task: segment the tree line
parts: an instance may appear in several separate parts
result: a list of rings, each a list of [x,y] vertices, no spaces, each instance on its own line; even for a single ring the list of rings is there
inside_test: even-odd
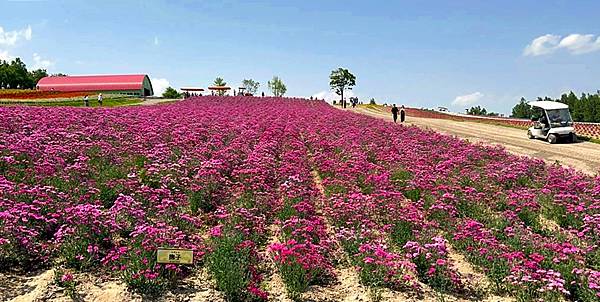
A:
[[[563,103],[568,105],[572,116],[573,120],[577,122],[589,122],[600,123],[600,93],[592,94],[588,94],[584,93],[579,97],[572,92],[562,94],[559,99],[553,99],[549,97],[543,97],[545,98],[538,97],[536,101],[554,101]],[[528,101],[523,97],[518,104],[512,109],[512,117],[519,118],[530,118],[534,113],[532,108],[528,105]]]
[[[465,112],[469,115],[482,116],[484,116],[496,117],[500,115],[499,114],[494,112],[488,112],[487,109],[482,107],[478,105],[470,108]]]
[[[19,58],[16,58],[9,62],[4,60],[0,60],[0,89],[33,89],[41,78],[48,76],[48,72],[44,69],[28,70],[25,63]]]
[[[267,82],[267,86],[274,96],[278,97],[282,97],[287,92],[287,88],[283,81],[278,77],[274,76],[271,80]],[[259,82],[252,79],[244,79],[242,82],[242,87],[244,88],[244,92],[252,95],[256,95],[260,86]],[[168,87],[163,94],[163,97],[168,98],[179,98],[183,95],[172,87]],[[217,77],[214,81],[212,85],[214,86],[221,87],[228,85],[223,78]],[[222,96],[226,94],[226,90],[218,90],[215,94]]]

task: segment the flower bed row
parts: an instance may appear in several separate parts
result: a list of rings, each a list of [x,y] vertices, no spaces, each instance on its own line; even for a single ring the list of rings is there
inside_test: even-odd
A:
[[[20,100],[37,99],[67,98],[80,97],[90,94],[89,92],[69,92],[49,91],[27,90],[8,89],[6,90],[0,90],[0,99],[16,99]]]
[[[333,242],[326,229],[326,222],[317,212],[318,202],[321,197],[312,175],[312,168],[308,160],[308,151],[300,137],[300,129],[290,125],[288,129],[286,142],[281,157],[282,164],[278,171],[282,181],[279,186],[280,198],[277,213],[279,224],[278,242],[272,243],[269,247],[280,274],[285,284],[290,298],[296,299],[312,285],[325,285],[336,276],[333,271],[334,251]]]

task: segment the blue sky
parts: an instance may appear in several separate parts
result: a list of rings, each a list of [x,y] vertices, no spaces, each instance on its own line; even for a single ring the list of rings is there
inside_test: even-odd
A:
[[[326,1],[86,1],[0,0],[0,57],[7,58],[19,56],[30,66],[45,67],[50,71],[73,74],[148,73],[159,87],[167,81],[173,86],[208,86],[216,76],[222,76],[229,84],[237,86],[245,77],[261,81],[261,90],[266,90],[266,82],[274,75],[280,76],[288,86],[288,95],[299,96],[324,95],[328,93],[328,76],[331,70],[341,66],[347,68],[357,76],[357,85],[353,92],[364,100],[374,97],[377,101],[427,107],[442,105],[457,111],[476,104],[500,112],[508,112],[521,96],[529,98],[544,95],[558,97],[563,91],[594,92],[600,88],[600,21],[600,1]]]

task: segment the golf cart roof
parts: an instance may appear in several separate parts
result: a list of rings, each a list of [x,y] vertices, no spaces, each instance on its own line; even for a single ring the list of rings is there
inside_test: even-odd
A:
[[[563,103],[551,101],[536,101],[532,102],[527,103],[533,107],[538,107],[546,110],[565,109],[569,109],[568,105],[567,105]]]

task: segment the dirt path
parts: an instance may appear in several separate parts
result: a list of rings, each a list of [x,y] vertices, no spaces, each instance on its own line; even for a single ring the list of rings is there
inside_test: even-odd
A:
[[[600,170],[600,144],[585,142],[581,142],[574,144],[561,144],[551,145],[544,141],[538,140],[529,140],[526,136],[526,131],[519,129],[472,122],[460,122],[448,120],[437,119],[419,118],[407,116],[406,123],[467,139],[471,141],[502,145],[510,152],[516,154],[529,156],[542,159],[549,163],[553,163],[557,161],[564,165],[572,167],[592,175],[597,174]],[[364,108],[357,108],[352,111],[392,121],[391,114],[383,112],[371,110]]]

